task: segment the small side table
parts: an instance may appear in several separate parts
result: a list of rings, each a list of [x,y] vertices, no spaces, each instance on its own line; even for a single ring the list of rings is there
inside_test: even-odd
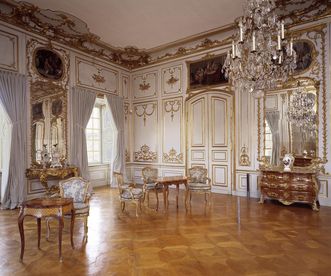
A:
[[[21,241],[21,246],[20,261],[24,260],[23,259],[25,244],[24,230],[23,223],[25,216],[31,216],[37,218],[38,234],[38,248],[40,249],[41,223],[41,217],[54,217],[58,219],[59,223],[58,231],[59,247],[59,257],[62,262],[62,230],[64,225],[63,220],[65,214],[71,214],[71,228],[70,226],[71,244],[72,248],[74,248],[73,237],[73,231],[75,216],[75,212],[73,206],[73,200],[66,198],[38,198],[23,202],[20,211],[18,221],[18,225],[20,233]]]

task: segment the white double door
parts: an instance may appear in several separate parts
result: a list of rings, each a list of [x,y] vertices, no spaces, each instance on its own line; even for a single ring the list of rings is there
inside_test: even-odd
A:
[[[187,164],[188,168],[198,165],[208,169],[208,175],[212,181],[212,191],[227,194],[231,194],[232,190],[232,171],[233,157],[232,152],[233,122],[232,114],[233,96],[227,93],[218,91],[220,92],[207,92],[193,97],[186,102],[187,118]]]

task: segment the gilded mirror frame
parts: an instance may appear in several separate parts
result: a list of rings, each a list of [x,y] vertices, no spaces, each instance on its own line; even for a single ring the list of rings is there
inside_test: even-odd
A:
[[[280,86],[276,89],[265,92],[264,96],[258,99],[257,100],[257,122],[258,120],[257,129],[257,142],[258,140],[257,151],[258,161],[266,162],[266,157],[264,156],[266,145],[265,134],[266,125],[265,121],[266,117],[266,109],[265,105],[267,93],[274,93],[288,90],[290,91],[297,87],[307,87],[314,88],[316,92],[316,104],[317,108],[316,112],[318,120],[317,121],[318,129],[317,127],[316,142],[316,158],[321,158],[322,164],[327,162],[326,158],[327,154],[326,149],[326,139],[322,138],[322,146],[319,142],[320,132],[322,132],[322,137],[326,137],[326,121],[320,118],[325,118],[326,114],[325,97],[326,97],[325,93],[322,93],[322,98],[320,98],[320,82],[312,78],[306,77],[298,77],[300,78],[292,79],[288,82]],[[320,148],[322,148],[322,152],[320,157]],[[322,114],[319,113],[322,112]]]

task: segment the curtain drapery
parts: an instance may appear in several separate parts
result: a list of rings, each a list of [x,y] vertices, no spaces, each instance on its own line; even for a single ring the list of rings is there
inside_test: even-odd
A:
[[[266,119],[270,128],[272,135],[272,149],[271,164],[276,165],[278,165],[280,163],[279,156],[280,158],[279,151],[280,145],[279,126],[279,118],[280,116],[278,111],[273,111],[271,112],[267,112],[266,115]]]
[[[11,136],[10,157],[4,165],[5,169],[7,168],[7,172],[4,172],[2,178],[3,194],[1,200],[1,202],[5,208],[15,208],[24,201],[26,193],[25,185],[26,183],[25,177],[27,145],[26,146],[27,136],[27,106],[28,100],[26,88],[27,86],[26,76],[11,72],[0,71],[0,101],[4,109],[7,114],[11,124]]]
[[[116,129],[115,137],[113,145],[114,145],[113,154],[113,159],[111,163],[112,164],[111,171],[111,176],[113,172],[123,173],[121,174],[125,175],[125,151],[124,128],[124,103],[123,98],[115,95],[107,95],[106,97],[112,116],[114,125]],[[112,186],[116,185],[114,177],[112,179]]]
[[[71,137],[71,152],[70,150],[71,163],[76,166],[79,167],[82,178],[89,180],[88,163],[87,148],[86,141],[86,137],[85,130],[91,115],[95,103],[96,97],[96,93],[92,91],[77,87],[72,88],[70,101],[71,109],[72,128]]]

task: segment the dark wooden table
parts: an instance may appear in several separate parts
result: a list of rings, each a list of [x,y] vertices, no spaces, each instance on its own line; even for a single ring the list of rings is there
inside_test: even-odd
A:
[[[59,223],[58,231],[59,255],[60,261],[62,261],[62,239],[63,219],[65,214],[71,214],[71,228],[70,226],[71,244],[72,248],[74,248],[73,237],[73,231],[75,216],[75,212],[73,206],[73,200],[66,198],[39,198],[35,199],[29,200],[22,203],[20,211],[18,220],[18,224],[21,240],[21,246],[20,261],[22,261],[24,253],[25,246],[25,242],[23,222],[26,216],[31,216],[37,218],[38,236],[38,248],[40,249],[41,223],[41,218],[46,217],[54,217],[58,219]]]
[[[169,187],[171,185],[176,185],[176,191],[177,189],[176,198],[176,205],[178,209],[178,203],[179,189],[179,185],[183,184],[187,190],[187,177],[183,176],[170,176],[168,177],[158,177],[156,182],[158,183],[156,184],[163,184],[164,186],[164,191],[165,205],[167,210],[169,205],[168,201]]]

